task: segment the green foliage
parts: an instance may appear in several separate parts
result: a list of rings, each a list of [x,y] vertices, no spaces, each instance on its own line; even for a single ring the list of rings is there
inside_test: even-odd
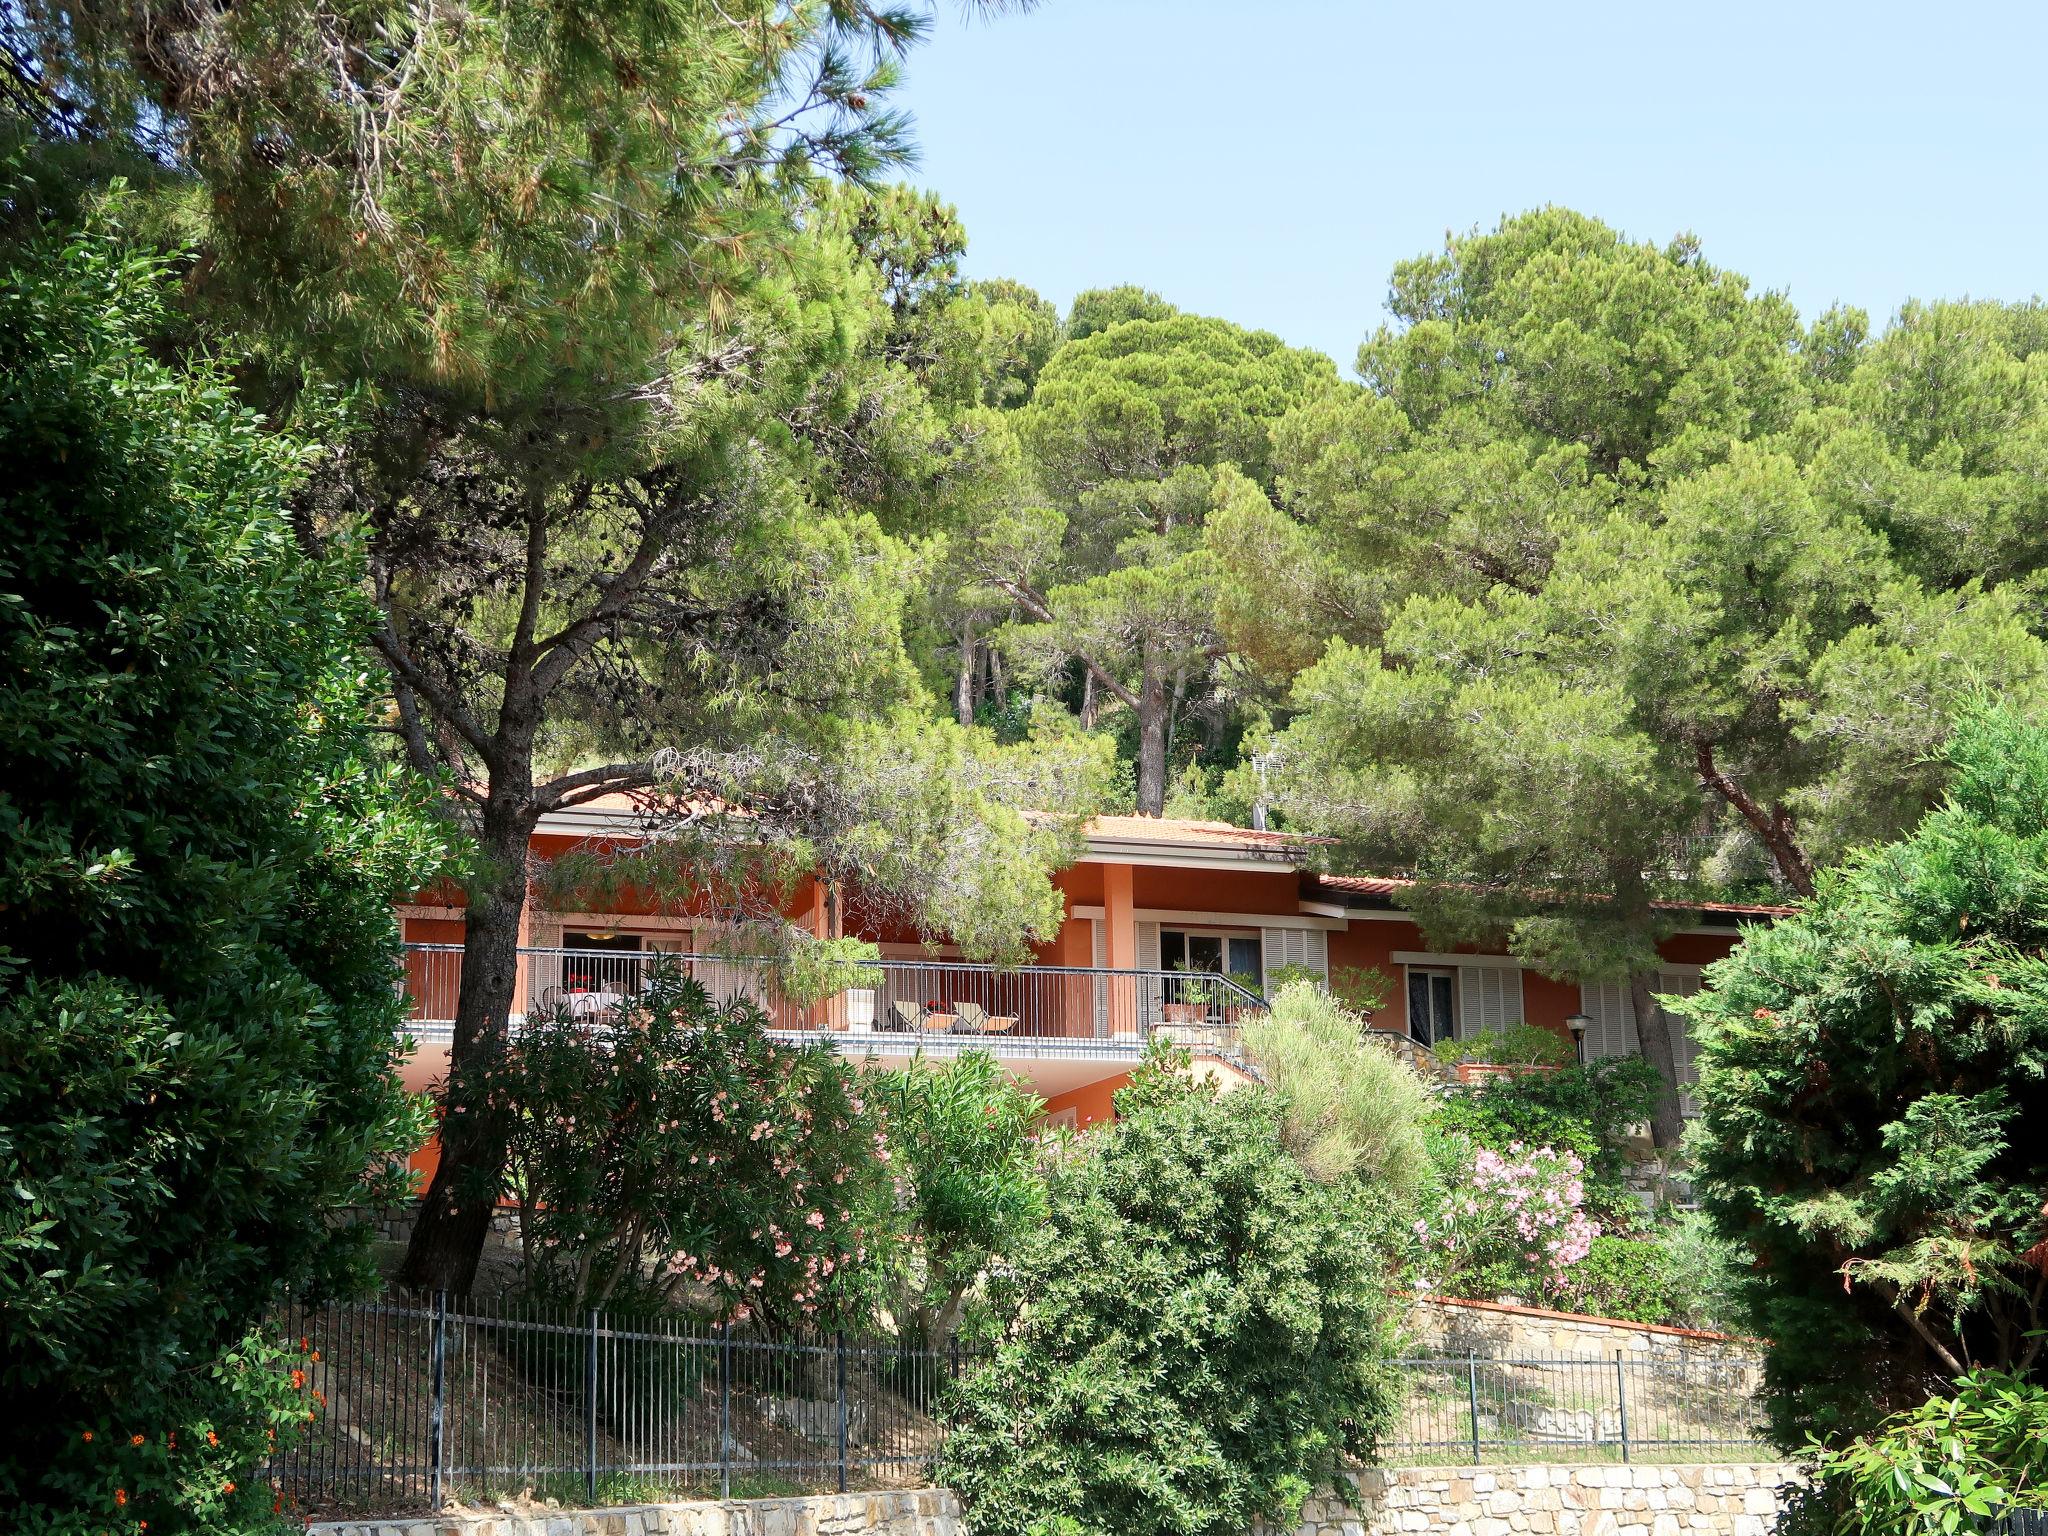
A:
[[[1624,1167],[1622,1144],[1627,1127],[1643,1122],[1657,1088],[1656,1072],[1639,1058],[1616,1058],[1565,1066],[1552,1071],[1494,1076],[1477,1085],[1441,1093],[1433,1116],[1441,1131],[1467,1136],[1474,1144],[1502,1151],[1516,1143],[1573,1152],[1584,1163],[1590,1192],[1589,1207],[1604,1218],[1623,1210],[1629,1199],[1621,1184]]]
[[[345,1286],[362,1271],[367,1231],[339,1219],[343,1207],[393,1201],[404,1189],[395,1167],[423,1130],[391,1073],[401,1025],[393,900],[429,879],[439,856],[427,819],[382,768],[357,648],[371,622],[352,559],[302,557],[284,507],[308,451],[235,405],[224,370],[175,371],[152,359],[165,273],[92,229],[10,248],[0,282],[0,732],[8,768],[0,812],[0,1120],[0,1387],[17,1430],[0,1449],[0,1503],[64,1530],[115,1518],[75,1457],[84,1431],[156,1434],[212,1416],[240,1458],[224,1479],[248,1484],[261,1403],[223,1387],[235,1344],[289,1288]],[[225,1501],[149,1458],[135,1458],[128,1495],[157,1531],[250,1530],[249,1499]]]
[[[1822,880],[1815,901],[1707,970],[1708,989],[1681,1004],[1701,1039],[1700,1117],[1690,1145],[1699,1193],[1723,1235],[1748,1247],[1760,1269],[1750,1293],[1755,1331],[1775,1339],[1768,1380],[1774,1430],[1785,1444],[1867,1428],[1877,1414],[1912,1405],[1974,1366],[2038,1373],[2043,1327],[2039,1259],[2048,1194],[2048,1145],[2033,1129],[2048,1119],[2048,964],[2039,957],[2048,932],[2048,733],[1996,708],[1966,718],[1947,752],[1954,778],[1949,797],[1905,840],[1866,850]]]
[[[1633,1236],[1626,1237],[1604,1234],[1594,1239],[1586,1258],[1573,1268],[1565,1295],[1570,1310],[1590,1315],[1654,1324],[1670,1323],[1675,1304],[1670,1288],[1673,1277],[1661,1245],[1655,1237]]]
[[[1416,1072],[1392,1052],[1367,1040],[1368,1023],[1317,987],[1298,982],[1281,987],[1267,1012],[1249,1014],[1241,1024],[1243,1048],[1261,1080],[1283,1099],[1282,1142],[1312,1176],[1325,1181],[1356,1177],[1399,1203],[1412,1198],[1426,1180],[1430,1163],[1422,1129],[1431,1098]]]
[[[1444,1040],[1432,1048],[1432,1054],[1445,1063],[1464,1061],[1496,1064],[1558,1066],[1576,1063],[1577,1057],[1571,1042],[1546,1029],[1518,1022],[1499,1030],[1484,1030],[1461,1039]]]
[[[573,1016],[565,1010],[532,1016],[517,1043],[476,1083],[478,1102],[503,1106],[512,1117],[511,1166],[521,1205],[523,1260],[529,1290],[582,1307],[605,1307],[621,1285],[636,1293],[651,1276],[653,1299],[669,1307],[708,1292],[721,1319],[760,1317],[774,1326],[833,1320],[863,1306],[891,1203],[883,1159],[883,1117],[865,1100],[853,1066],[827,1047],[776,1044],[758,1007],[744,997],[716,1007],[698,982],[657,966],[644,993],[615,1017]]]
[[[1234,1536],[1260,1517],[1285,1525],[1344,1451],[1368,1455],[1396,1406],[1387,1326],[1371,1253],[1349,1194],[1313,1181],[1282,1147],[1281,1108],[1272,1094],[1249,1089],[1214,1099],[1192,1094],[1137,1114],[1090,1138],[1077,1158],[1053,1174],[1047,1225],[1019,1261],[1018,1289],[1026,1304],[1014,1334],[958,1393],[940,1475],[961,1496],[978,1536],[1167,1536]]]
[[[1045,1215],[1045,1196],[1033,1134],[1043,1104],[988,1053],[977,1049],[943,1065],[919,1061],[902,1070],[876,1073],[868,1090],[887,1115],[888,1145],[897,1178],[907,1184],[904,1244],[891,1255],[899,1264],[899,1328],[931,1347],[962,1327],[964,1305],[991,1265],[1016,1253]]]
[[[1786,1524],[1801,1536],[1951,1536],[1957,1532],[1989,1529],[1988,1522],[2012,1509],[2039,1509],[2048,1493],[2048,1387],[1988,1369],[1969,1373],[1956,1381],[1952,1395],[1937,1397],[1890,1417],[1870,1434],[1832,1451],[1816,1446],[1816,1487]]]
[[[105,1532],[264,1533],[277,1536],[300,1522],[260,1470],[275,1452],[316,1422],[325,1397],[314,1387],[304,1341],[274,1341],[255,1331],[227,1347],[185,1383],[174,1407],[158,1400],[104,1403],[56,1446],[42,1475],[47,1503],[15,1509],[10,1530],[30,1536],[104,1536]]]
[[[1133,1070],[1126,1084],[1112,1093],[1112,1108],[1118,1119],[1130,1119],[1149,1110],[1174,1106],[1189,1098],[1214,1098],[1217,1092],[1213,1080],[1197,1077],[1192,1073],[1193,1055],[1191,1050],[1160,1034],[1148,1040],[1138,1066]]]

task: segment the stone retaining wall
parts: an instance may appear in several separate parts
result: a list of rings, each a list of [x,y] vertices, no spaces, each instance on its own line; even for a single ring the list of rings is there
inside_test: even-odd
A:
[[[1323,1496],[1308,1501],[1297,1536],[1400,1536],[1425,1531],[1450,1536],[1688,1536],[1697,1531],[1719,1536],[1764,1536],[1774,1528],[1788,1492],[1799,1483],[1798,1469],[1784,1463],[1721,1465],[1458,1467],[1369,1470],[1352,1475],[1353,1491],[1346,1499]]]
[[[1455,1357],[1475,1354],[1482,1359],[1550,1355],[1611,1359],[1618,1350],[1634,1360],[1759,1360],[1765,1348],[1761,1341],[1731,1335],[1606,1319],[1489,1302],[1417,1299],[1411,1303],[1408,1325],[1412,1350]]]
[[[922,1489],[803,1497],[622,1506],[592,1511],[537,1510],[530,1512],[480,1511],[436,1517],[311,1524],[307,1536],[963,1536],[959,1509],[952,1495],[944,1490]]]

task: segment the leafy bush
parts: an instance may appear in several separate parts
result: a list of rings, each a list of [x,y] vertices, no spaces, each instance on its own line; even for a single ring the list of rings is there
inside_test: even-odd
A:
[[[1662,1241],[1658,1236],[1600,1236],[1594,1238],[1584,1259],[1574,1267],[1560,1295],[1569,1310],[1593,1315],[1651,1324],[1672,1323],[1674,1308],[1670,1287],[1673,1277]]]
[[[1510,1143],[1505,1154],[1456,1136],[1438,1143],[1443,1178],[1431,1211],[1413,1223],[1420,1288],[1477,1300],[1507,1294],[1554,1304],[1571,1295],[1576,1270],[1601,1232],[1586,1212],[1582,1162],[1573,1152]]]
[[[1747,1251],[1721,1237],[1706,1214],[1698,1210],[1681,1212],[1660,1227],[1656,1235],[1664,1276],[1663,1289],[1668,1311],[1660,1320],[1677,1326],[1724,1332],[1740,1332],[1747,1321],[1740,1294],[1747,1279]]]
[[[1623,1185],[1625,1166],[1622,1144],[1627,1128],[1646,1119],[1659,1087],[1655,1069],[1637,1056],[1565,1066],[1550,1072],[1495,1077],[1475,1086],[1446,1091],[1440,1096],[1434,1118],[1440,1129],[1502,1152],[1515,1143],[1572,1152],[1584,1164],[1590,1210],[1609,1222],[1630,1217],[1632,1203]]]
[[[1280,1093],[1284,1101],[1283,1142],[1316,1178],[1360,1177],[1400,1200],[1412,1196],[1425,1180],[1430,1165],[1422,1128],[1430,1103],[1426,1087],[1408,1066],[1390,1051],[1365,1041],[1366,1021],[1319,988],[1297,982],[1279,991],[1270,1010],[1242,1023],[1243,1048],[1263,1081]]]
[[[940,1475],[962,1497],[976,1536],[1238,1536],[1260,1517],[1290,1528],[1304,1498],[1345,1450],[1367,1454],[1396,1404],[1376,1261],[1354,1217],[1351,1188],[1319,1185],[1284,1150],[1278,1096],[1252,1088],[1214,1098],[1188,1092],[1086,1138],[1082,1154],[1053,1175],[1047,1224],[1020,1261],[1019,1291],[1026,1303],[1013,1335],[959,1392]]]
[[[970,1051],[943,1067],[917,1061],[904,1070],[875,1073],[871,1094],[885,1110],[888,1142],[899,1177],[909,1186],[902,1245],[892,1245],[898,1265],[899,1326],[928,1345],[936,1343],[960,1327],[965,1300],[991,1264],[1016,1252],[1045,1215],[1045,1195],[1032,1133],[1043,1104],[985,1051]]]
[[[386,776],[358,648],[371,624],[352,563],[303,556],[283,506],[306,450],[234,405],[224,370],[171,370],[152,358],[164,267],[90,231],[14,246],[0,275],[0,735],[8,770],[0,798],[0,1266],[0,1390],[13,1431],[0,1446],[0,1499],[14,1529],[100,1531],[119,1519],[148,1520],[151,1534],[250,1531],[269,1524],[271,1495],[253,1474],[266,1400],[234,1389],[236,1346],[288,1288],[342,1287],[366,1271],[367,1232],[339,1213],[402,1194],[401,1161],[424,1130],[391,1071],[403,1020],[393,899],[431,878],[438,856],[427,818]],[[228,1451],[202,1460],[186,1431],[204,1421]],[[178,1457],[140,1454],[175,1426],[185,1438]]]
[[[1782,1444],[1845,1438],[1889,1411],[1912,1406],[1975,1366],[2040,1372],[2041,1244],[2048,1235],[2048,1006],[2048,731],[1995,711],[1965,719],[1948,750],[1955,777],[1948,799],[1903,841],[1865,851],[1825,878],[1800,914],[1760,931],[1706,973],[1707,990],[1679,1004],[1700,1037],[1699,1119],[1689,1144],[1701,1198],[1722,1234],[1756,1256],[1752,1329],[1775,1340],[1767,1375],[1773,1427]]]
[[[1511,1065],[1565,1066],[1577,1063],[1572,1043],[1545,1029],[1518,1022],[1500,1030],[1486,1030],[1462,1039],[1445,1040],[1430,1048],[1438,1060],[1448,1063],[1467,1061]]]
[[[1998,1372],[1974,1372],[1957,1379],[1953,1396],[1937,1397],[1887,1419],[1874,1433],[1831,1452],[1816,1446],[1816,1484],[1786,1526],[1807,1536],[1951,1536],[1954,1532],[1986,1529],[1989,1521],[2012,1508],[2040,1508],[2048,1498],[2048,1387]]]
[[[877,1226],[893,1207],[880,1112],[864,1100],[853,1067],[827,1047],[777,1045],[758,1006],[743,997],[715,1006],[702,986],[673,967],[655,967],[645,993],[614,1021],[573,1016],[564,1010],[534,1016],[511,1050],[489,1072],[486,1089],[512,1110],[511,1164],[522,1205],[523,1258],[531,1290],[581,1307],[607,1306],[622,1285],[631,1293],[651,1273],[653,1304],[669,1306],[700,1292],[715,1297],[720,1318],[792,1326],[860,1306],[877,1250]]]

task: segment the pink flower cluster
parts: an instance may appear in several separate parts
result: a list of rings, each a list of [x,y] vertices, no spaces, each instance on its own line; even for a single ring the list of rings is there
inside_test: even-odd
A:
[[[1475,1150],[1460,1182],[1447,1189],[1433,1220],[1416,1220],[1413,1231],[1441,1267],[1446,1288],[1455,1288],[1458,1271],[1504,1258],[1517,1258],[1526,1269],[1532,1289],[1551,1296],[1562,1290],[1569,1270],[1586,1258],[1601,1227],[1584,1213],[1584,1165],[1575,1153],[1544,1147],[1531,1149],[1515,1141],[1504,1154],[1484,1147]]]

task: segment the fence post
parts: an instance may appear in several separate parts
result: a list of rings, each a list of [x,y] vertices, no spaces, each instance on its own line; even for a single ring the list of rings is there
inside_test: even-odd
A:
[[[595,1308],[589,1310],[586,1341],[585,1382],[585,1408],[586,1418],[585,1471],[586,1499],[594,1507],[596,1500],[599,1315]]]
[[[720,1447],[719,1451],[720,1497],[727,1500],[730,1496],[730,1451],[731,1447],[730,1406],[731,1373],[730,1364],[730,1320],[721,1324],[719,1383],[719,1421]]]
[[[1625,1388],[1624,1351],[1616,1350],[1615,1364],[1620,1442],[1623,1462],[1627,1464],[1631,1458]]]
[[[1470,1414],[1471,1446],[1474,1465],[1482,1462],[1480,1425],[1477,1388],[1476,1353],[1468,1353],[1468,1401]]]
[[[445,1367],[446,1292],[437,1290],[435,1294],[431,1351],[431,1389],[429,1422],[430,1506],[438,1515],[443,1503]]]
[[[838,1491],[845,1494],[848,1484],[848,1376],[845,1332],[842,1328],[836,1335],[837,1435],[838,1469]]]

